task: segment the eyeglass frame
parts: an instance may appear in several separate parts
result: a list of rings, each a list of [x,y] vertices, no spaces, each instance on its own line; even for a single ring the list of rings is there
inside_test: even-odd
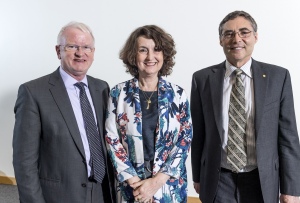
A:
[[[64,45],[57,45],[60,46],[64,47],[65,50],[71,52],[75,52],[79,51],[79,47],[84,53],[91,53],[93,52],[95,48],[90,46],[84,45],[86,46],[81,46],[74,44],[68,44]],[[72,48],[69,46],[74,46],[74,48]],[[90,51],[88,51],[86,50],[90,49]],[[76,51],[75,49],[76,47]],[[73,49],[75,50],[72,50]]]
[[[235,37],[237,33],[239,37],[245,39],[243,38],[247,38],[251,36],[249,35],[253,32],[254,33],[256,32],[251,30],[245,29],[243,29],[236,32],[237,31],[229,31],[231,30],[226,31],[222,34],[220,35],[225,39],[231,39]],[[247,36],[241,36],[241,32],[248,32],[245,35]],[[229,35],[230,33],[230,36],[224,36],[227,34]]]

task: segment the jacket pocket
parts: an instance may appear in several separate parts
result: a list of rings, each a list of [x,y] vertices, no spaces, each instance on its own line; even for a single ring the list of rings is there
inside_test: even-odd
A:
[[[60,185],[60,180],[57,179],[45,178],[40,177],[40,181],[41,185],[52,187],[56,187]]]

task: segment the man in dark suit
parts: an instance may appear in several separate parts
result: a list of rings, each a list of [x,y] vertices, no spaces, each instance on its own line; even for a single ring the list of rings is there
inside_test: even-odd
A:
[[[15,106],[15,123],[13,141],[13,163],[19,192],[20,202],[25,203],[108,203],[114,202],[115,195],[113,191],[113,187],[110,165],[107,159],[106,149],[103,136],[105,115],[109,90],[108,84],[104,81],[86,75],[94,59],[94,38],[90,29],[84,23],[72,22],[62,28],[58,36],[58,44],[56,48],[57,55],[61,62],[60,67],[52,73],[21,85],[19,89],[18,96]],[[92,147],[88,134],[87,125],[85,121],[81,104],[80,89],[75,85],[82,82],[92,110],[90,121],[94,121],[95,137],[99,140],[98,145],[101,152],[99,157],[92,156]],[[95,160],[102,158],[100,163],[102,171],[98,167]]]
[[[291,80],[288,70],[277,66],[256,61],[250,57],[258,38],[256,21],[245,11],[236,11],[227,15],[220,24],[219,28],[220,44],[223,48],[226,58],[225,62],[198,71],[193,74],[191,96],[191,109],[194,135],[192,143],[191,156],[194,187],[203,203],[262,203],[275,203],[279,201],[279,192],[281,202],[299,202],[300,188],[300,149],[295,117]]]

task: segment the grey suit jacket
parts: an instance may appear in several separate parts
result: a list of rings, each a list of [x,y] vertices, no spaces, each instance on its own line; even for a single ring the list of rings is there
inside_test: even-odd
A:
[[[15,106],[15,123],[13,139],[13,163],[21,202],[26,203],[81,203],[85,202],[87,193],[87,165],[83,145],[74,113],[64,84],[58,69],[53,73],[21,85],[19,89],[18,96]],[[103,147],[105,149],[104,137],[104,122],[109,90],[108,84],[104,81],[88,76],[89,88],[94,105]],[[113,174],[111,174],[110,163],[107,159],[107,174],[102,184],[105,202],[111,203],[115,197],[113,190],[113,185],[110,180],[113,180]],[[103,149],[105,157],[107,157],[106,150]]]
[[[300,196],[300,154],[299,139],[296,125],[292,89],[290,76],[288,70],[280,67],[255,61],[253,59],[251,68],[253,72],[255,105],[255,129],[257,161],[264,202],[267,203],[273,203],[278,202],[279,189],[282,194],[286,194]],[[212,203],[215,196],[220,172],[221,158],[222,114],[223,84],[225,72],[225,62],[198,71],[193,74],[191,96],[191,112],[193,123],[193,138],[191,150],[191,154],[193,177],[194,182],[200,183],[200,198],[203,203]]]

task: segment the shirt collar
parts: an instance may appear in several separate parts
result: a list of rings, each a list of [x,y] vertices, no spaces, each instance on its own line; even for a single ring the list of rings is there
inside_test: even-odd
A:
[[[249,77],[250,78],[252,78],[251,66],[252,62],[252,58],[250,58],[250,60],[240,68],[243,72],[243,74]],[[226,65],[225,63],[226,68],[225,79],[231,75],[231,74],[238,68],[230,64],[228,60],[226,60]]]
[[[85,75],[84,78],[80,81],[78,81],[72,77],[64,70],[60,67],[59,69],[61,77],[62,77],[64,83],[67,88],[70,87],[74,87],[74,84],[80,82],[86,83],[85,84],[88,88],[88,83],[87,78]]]

